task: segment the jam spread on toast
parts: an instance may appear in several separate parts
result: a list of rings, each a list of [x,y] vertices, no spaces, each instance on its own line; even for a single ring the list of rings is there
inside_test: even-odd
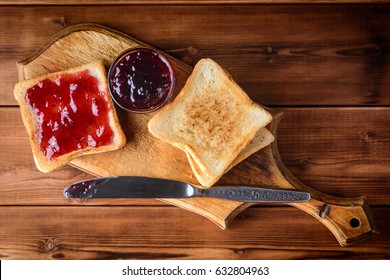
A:
[[[110,92],[115,102],[122,108],[137,112],[147,112],[152,111],[162,106],[171,96],[174,85],[174,80],[173,69],[168,60],[159,53],[149,49],[140,48],[131,50],[120,55],[112,65],[108,74]]]
[[[37,137],[41,150],[45,155],[47,159],[54,160],[60,156],[70,152],[91,147],[97,147],[112,144],[114,133],[109,124],[109,116],[110,104],[107,99],[107,95],[99,89],[99,80],[90,74],[89,70],[84,70],[76,73],[67,73],[59,75],[53,78],[48,78],[36,84],[27,90],[26,99],[27,103],[31,110],[35,113],[36,129],[35,137]]]

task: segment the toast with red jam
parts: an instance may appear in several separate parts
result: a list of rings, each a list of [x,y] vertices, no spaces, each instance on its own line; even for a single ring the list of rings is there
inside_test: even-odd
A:
[[[91,154],[116,150],[124,146],[126,139],[119,122],[114,105],[109,94],[105,69],[102,63],[96,62],[75,68],[38,77],[33,79],[22,81],[15,85],[14,95],[20,107],[23,122],[28,133],[32,149],[34,160],[38,169],[43,172],[49,172],[67,163],[76,157]]]

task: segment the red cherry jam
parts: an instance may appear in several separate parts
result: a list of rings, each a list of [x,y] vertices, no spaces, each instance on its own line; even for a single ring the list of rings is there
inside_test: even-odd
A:
[[[118,56],[110,68],[108,76],[110,92],[115,102],[121,107],[130,111],[137,112],[151,112],[161,107],[169,100],[172,95],[175,81],[174,72],[170,62],[161,54],[150,49],[140,48],[127,51]]]
[[[41,81],[27,90],[26,99],[28,105],[35,114],[36,126],[37,124],[35,136],[38,140],[41,150],[45,155],[47,159],[54,160],[58,157],[67,153],[89,147],[97,147],[110,144],[112,143],[114,134],[109,124],[109,115],[110,105],[107,95],[99,87],[99,80],[90,74],[88,69],[77,73],[67,74],[59,74]]]

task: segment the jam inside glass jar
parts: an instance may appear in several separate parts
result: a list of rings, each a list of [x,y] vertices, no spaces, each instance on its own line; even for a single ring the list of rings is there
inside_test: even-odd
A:
[[[118,57],[111,66],[108,75],[109,87],[113,100],[121,107],[130,111],[137,112],[150,112],[156,110],[165,104],[172,96],[175,80],[173,68],[167,58],[160,53],[150,49],[144,48],[139,48],[126,51],[120,55]]]

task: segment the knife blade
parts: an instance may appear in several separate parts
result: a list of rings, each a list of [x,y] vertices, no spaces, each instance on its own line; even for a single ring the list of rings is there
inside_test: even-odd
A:
[[[265,187],[231,186],[214,187],[206,189],[200,188],[188,183],[173,180],[134,176],[117,176],[115,177],[96,178],[78,182],[67,186],[64,190],[64,196],[69,199],[112,198],[179,198],[208,197],[245,202],[304,202],[310,200],[310,194],[306,192],[294,190],[270,188]]]

